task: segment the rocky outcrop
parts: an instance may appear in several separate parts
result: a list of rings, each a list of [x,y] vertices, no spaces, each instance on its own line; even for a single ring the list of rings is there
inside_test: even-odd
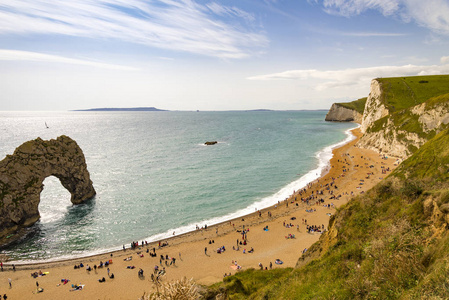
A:
[[[437,106],[433,105],[429,105],[426,103],[421,104],[414,107],[411,112],[419,117],[419,121],[422,125],[422,130],[426,133],[445,127],[445,125],[449,124],[449,103],[444,102]]]
[[[382,130],[373,132],[365,133],[361,138],[357,144],[357,146],[376,151],[385,155],[405,159],[411,155],[414,150],[422,146],[428,139],[421,137],[416,133],[398,129],[391,120],[387,120]]]
[[[338,103],[334,103],[324,119],[327,121],[351,122],[361,123],[363,115],[361,114],[355,110],[347,108],[343,106]]]
[[[95,195],[95,191],[87,168],[83,152],[74,140],[66,136],[61,136],[54,140],[45,141],[39,138],[24,143],[15,150],[13,155],[9,155],[0,162],[0,239],[24,227],[31,226],[40,218],[38,207],[40,200],[40,194],[43,189],[43,182],[46,177],[51,176],[57,177],[61,183],[71,194],[71,203],[79,204]]]
[[[209,141],[205,142],[205,145],[214,145],[218,143],[217,141]]]

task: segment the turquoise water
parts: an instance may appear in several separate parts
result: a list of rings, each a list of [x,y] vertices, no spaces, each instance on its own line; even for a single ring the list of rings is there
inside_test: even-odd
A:
[[[45,180],[39,208],[41,220],[30,228],[28,237],[0,251],[17,260],[50,260],[96,253],[113,249],[120,249],[123,244],[144,240],[150,241],[193,230],[198,226],[209,225],[249,213],[283,200],[295,190],[302,187],[321,173],[330,157],[331,146],[343,141],[349,135],[344,132],[355,124],[324,122],[325,111],[291,111],[287,112],[0,112],[0,159],[13,152],[16,147],[28,140],[38,138],[49,139],[64,134],[74,139],[83,150],[97,196],[83,205],[72,206],[69,195],[56,178],[50,177]],[[217,140],[218,144],[206,147],[203,142]]]

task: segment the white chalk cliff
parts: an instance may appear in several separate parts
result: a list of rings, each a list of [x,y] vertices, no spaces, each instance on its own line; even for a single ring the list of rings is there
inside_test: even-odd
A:
[[[331,107],[325,118],[326,121],[353,122],[360,123],[362,122],[362,114],[361,114],[355,110],[347,108],[337,103],[333,103]]]

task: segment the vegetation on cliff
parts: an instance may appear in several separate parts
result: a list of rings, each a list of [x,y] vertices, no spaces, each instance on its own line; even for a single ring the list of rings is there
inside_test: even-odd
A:
[[[435,135],[449,126],[449,75],[437,75],[433,76],[400,77],[396,78],[380,78],[373,80],[379,88],[370,94],[362,124],[364,135],[360,141],[358,146],[376,150],[388,155],[404,158],[408,157]]]
[[[357,111],[358,113],[363,114],[367,98],[368,97],[364,97],[354,101],[345,103],[337,103],[337,105],[353,110]]]
[[[382,89],[382,101],[391,113],[405,109],[422,103],[433,97],[448,93],[449,93],[449,75],[434,75],[430,76],[415,76],[407,77],[385,78],[380,78],[376,79],[380,82]]]

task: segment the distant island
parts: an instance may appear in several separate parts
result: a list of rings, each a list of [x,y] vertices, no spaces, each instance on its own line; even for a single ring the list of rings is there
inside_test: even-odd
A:
[[[158,109],[154,107],[135,107],[133,108],[100,108],[84,109],[72,110],[75,111],[168,111],[166,110]]]

